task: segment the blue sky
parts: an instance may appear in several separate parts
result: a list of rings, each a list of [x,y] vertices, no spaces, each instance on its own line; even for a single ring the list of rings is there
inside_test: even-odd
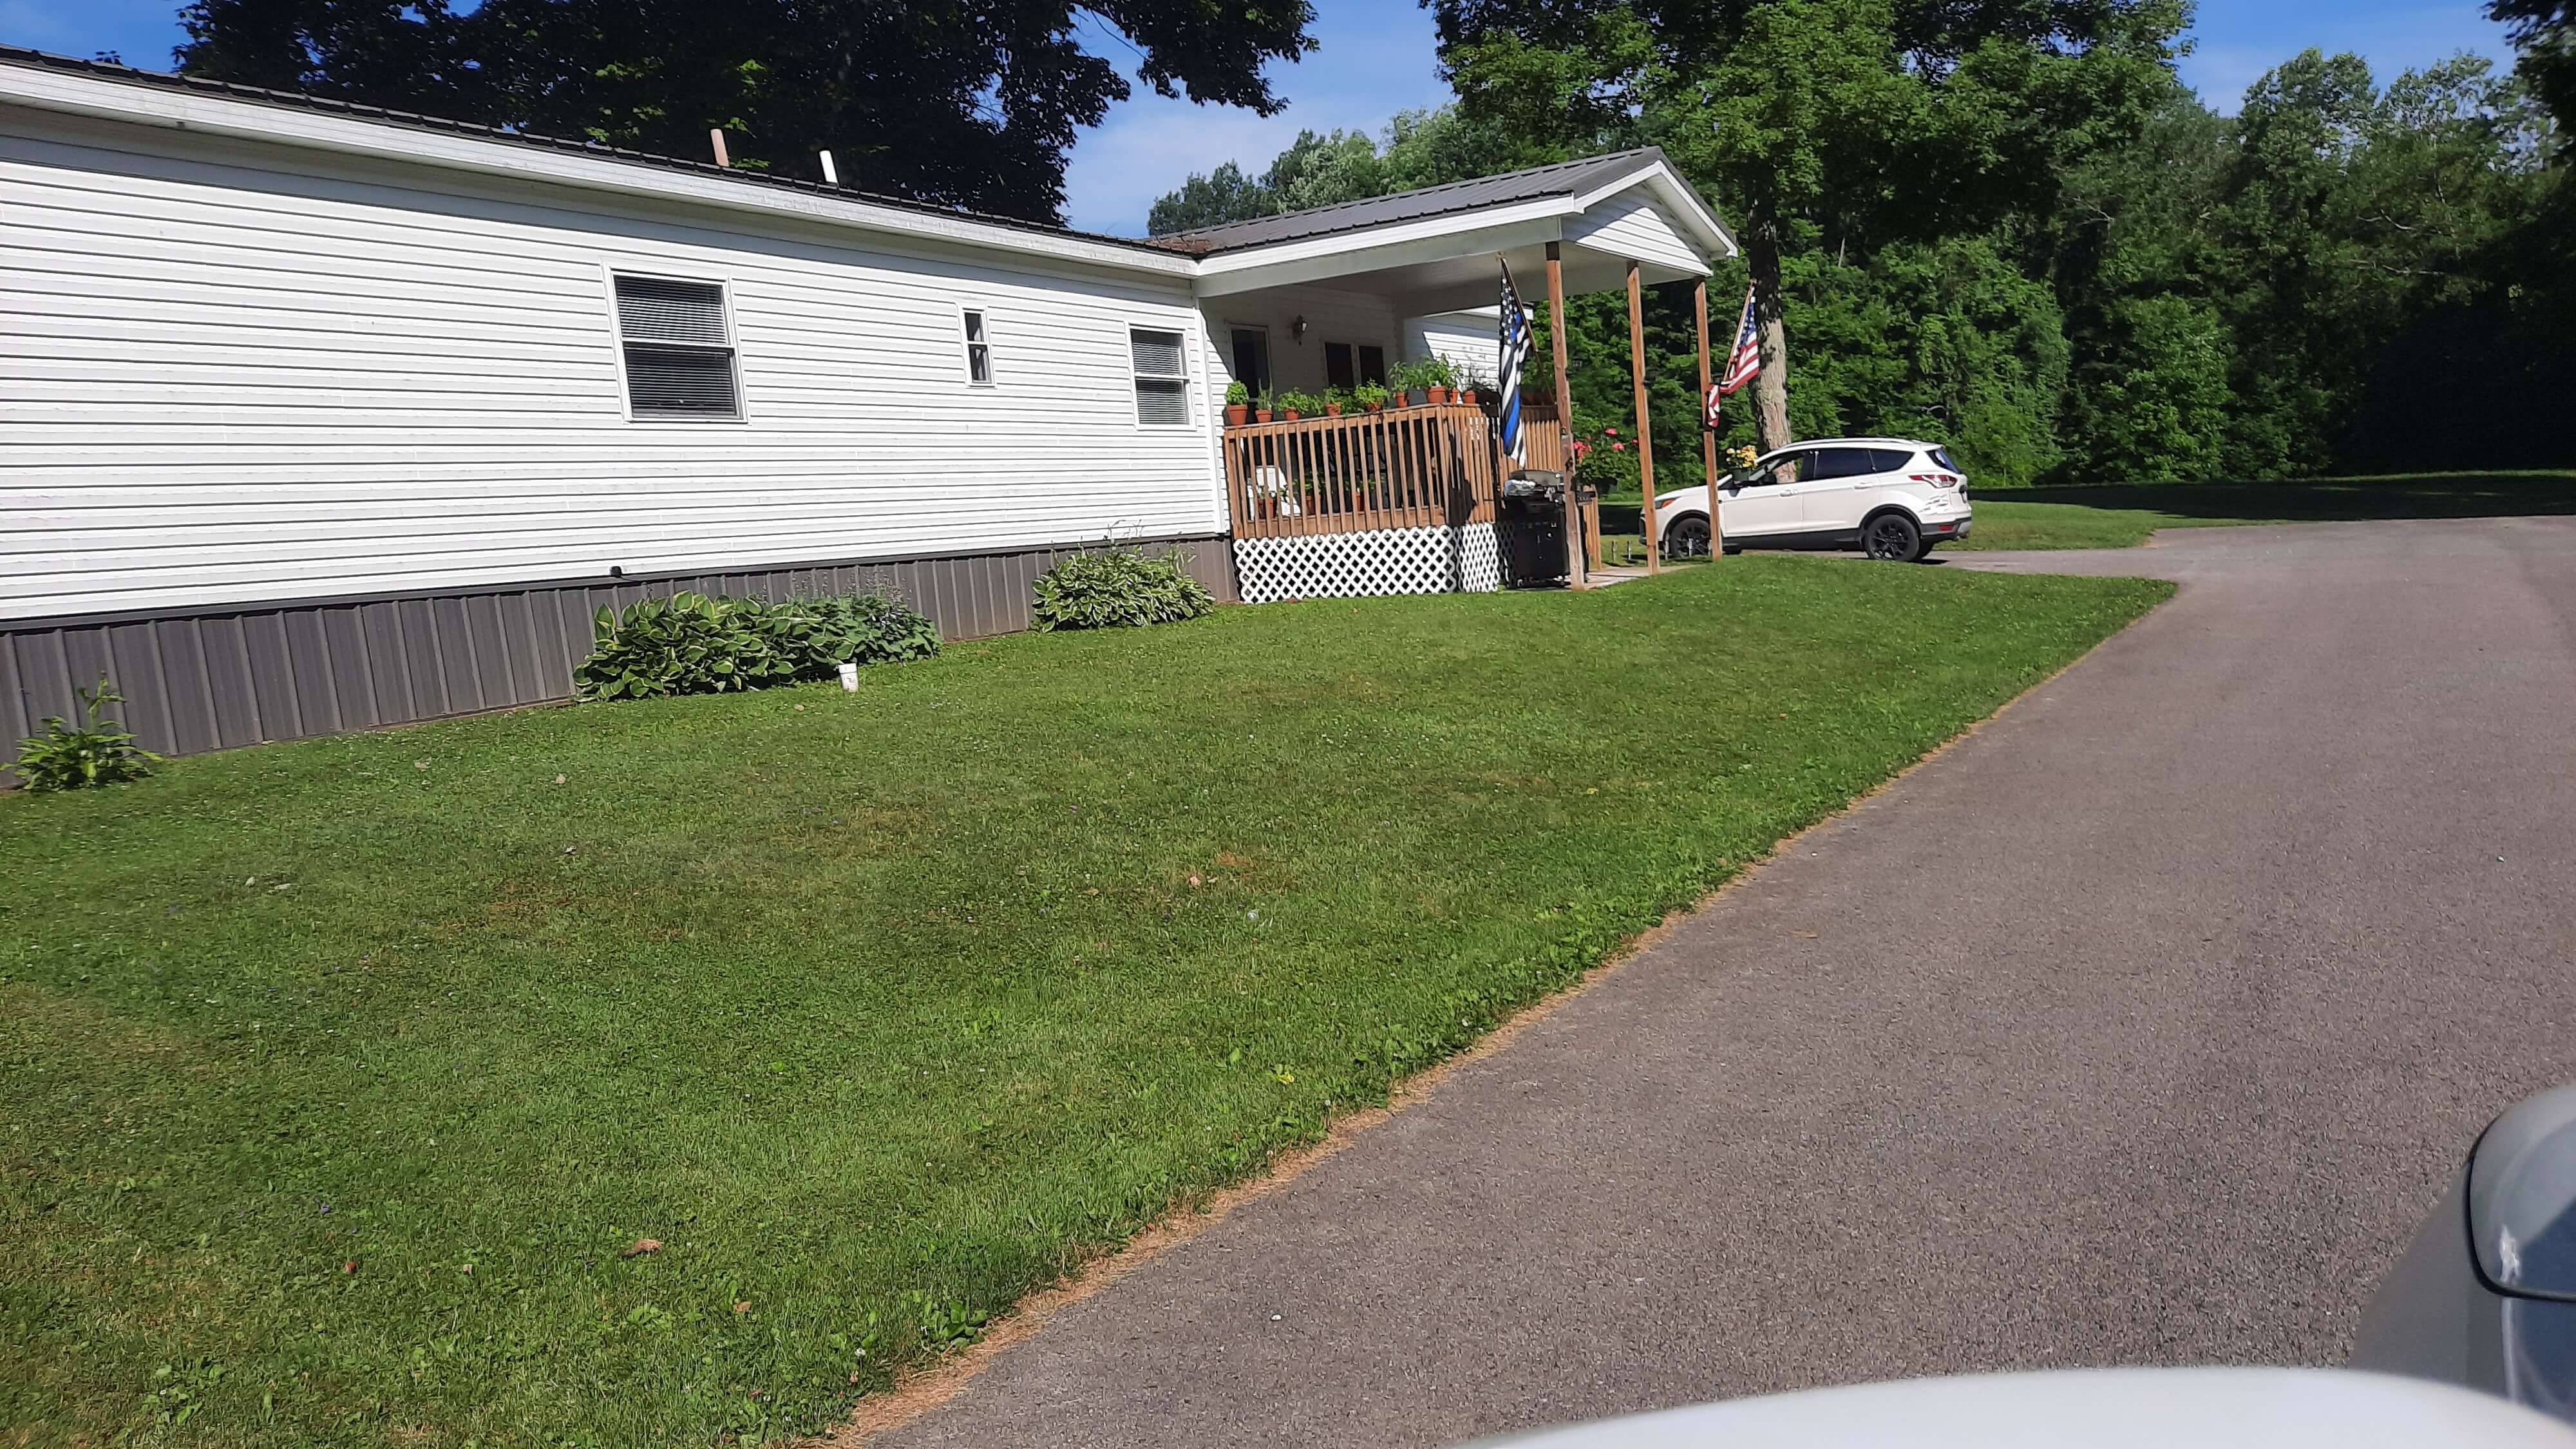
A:
[[[1069,222],[1084,229],[1140,234],[1150,201],[1189,174],[1233,158],[1257,169],[1304,128],[1379,130],[1394,111],[1440,104],[1446,94],[1436,75],[1430,14],[1401,0],[1317,0],[1319,50],[1297,65],[1277,67],[1276,82],[1292,104],[1277,117],[1165,101],[1142,92],[1078,142],[1067,174]],[[2501,27],[2484,19],[2480,0],[2202,0],[2183,74],[2211,103],[2231,112],[2245,87],[2272,65],[2308,46],[2360,53],[2381,78],[2465,49],[2509,61]],[[0,0],[0,42],[83,56],[112,49],[132,64],[160,68],[179,39],[173,0]]]

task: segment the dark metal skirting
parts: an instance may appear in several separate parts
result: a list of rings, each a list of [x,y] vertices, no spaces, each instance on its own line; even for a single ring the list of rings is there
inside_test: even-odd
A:
[[[680,592],[762,597],[883,592],[903,598],[933,618],[951,640],[1026,630],[1035,578],[1082,545],[1019,552],[589,581],[413,595],[230,606],[212,610],[0,624],[0,760],[15,759],[17,744],[49,716],[78,717],[74,691],[108,677],[127,701],[118,713],[144,746],[162,754],[185,754],[569,699],[574,669],[590,653],[597,609]],[[1214,538],[1145,542],[1145,552],[1185,551],[1192,573],[1224,602],[1239,598],[1226,539]]]

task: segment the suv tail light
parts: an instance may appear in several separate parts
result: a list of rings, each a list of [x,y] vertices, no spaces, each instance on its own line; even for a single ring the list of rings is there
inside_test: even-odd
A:
[[[1926,484],[1938,488],[1946,488],[1960,485],[1964,480],[1956,475],[1948,473],[1916,473],[1907,475],[1909,481]]]

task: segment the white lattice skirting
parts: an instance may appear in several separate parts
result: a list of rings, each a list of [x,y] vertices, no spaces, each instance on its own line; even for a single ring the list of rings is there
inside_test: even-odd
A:
[[[1499,591],[1501,584],[1500,556],[1493,524],[1472,523],[1459,527],[1427,527],[1291,537],[1239,538],[1233,544],[1241,596],[1246,603],[1404,594]]]

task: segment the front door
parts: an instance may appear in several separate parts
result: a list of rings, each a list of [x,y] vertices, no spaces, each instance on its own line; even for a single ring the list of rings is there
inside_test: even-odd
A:
[[[1270,390],[1271,378],[1267,330],[1256,327],[1235,326],[1230,329],[1230,348],[1232,364],[1232,380],[1240,382],[1257,398]]]
[[[1764,461],[1759,472],[1740,487],[1721,494],[1721,522],[1724,535],[1731,542],[1800,532],[1805,527],[1800,489],[1805,484],[1813,453],[1795,450]]]

